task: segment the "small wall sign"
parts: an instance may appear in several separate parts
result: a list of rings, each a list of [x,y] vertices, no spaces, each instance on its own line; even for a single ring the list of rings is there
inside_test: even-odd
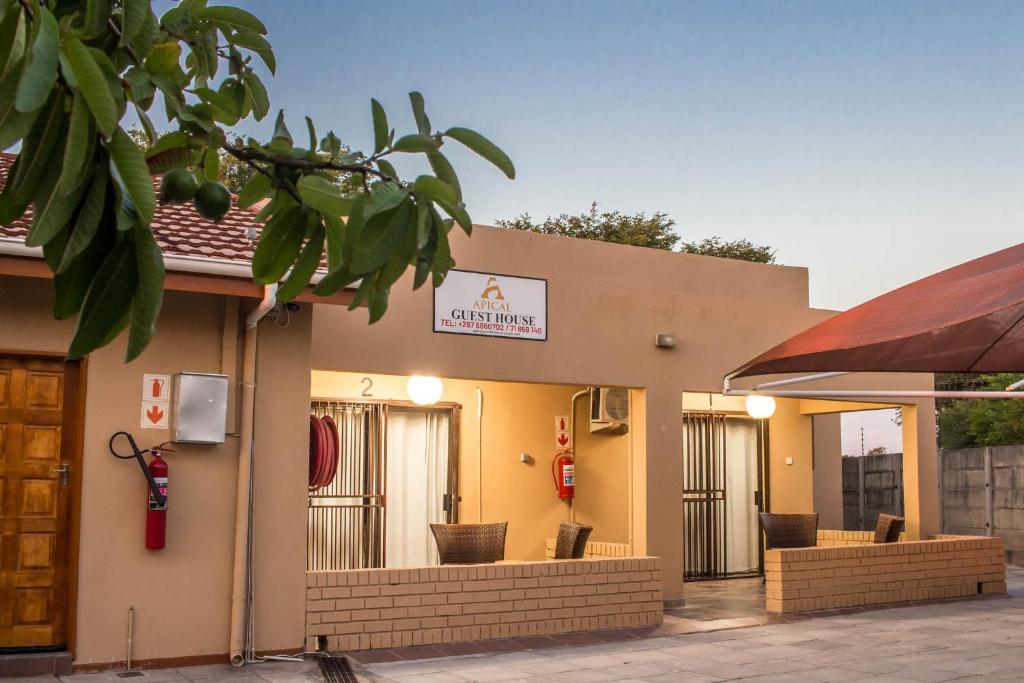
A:
[[[547,280],[541,279],[451,269],[440,287],[434,290],[434,332],[511,338],[541,341],[547,341]]]
[[[169,429],[169,424],[171,381],[170,375],[148,373],[143,375],[143,389],[141,407],[141,427],[145,429]]]

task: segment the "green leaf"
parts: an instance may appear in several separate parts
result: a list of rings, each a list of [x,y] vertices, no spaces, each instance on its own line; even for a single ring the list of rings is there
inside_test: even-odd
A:
[[[132,300],[129,324],[129,334],[125,362],[130,362],[139,356],[146,347],[154,334],[162,302],[164,275],[164,265],[161,251],[150,229],[142,226],[136,226],[133,234],[138,275],[138,288]]]
[[[447,130],[444,135],[458,141],[477,154],[494,165],[510,179],[515,179],[515,170],[512,161],[503,151],[482,135],[466,128],[455,127]]]
[[[401,237],[379,274],[377,284],[377,289],[388,289],[398,280],[413,261],[416,255],[417,231],[412,224],[408,223],[402,228]]]
[[[27,246],[41,246],[46,244],[68,227],[69,222],[81,199],[88,184],[88,179],[78,175],[77,184],[69,193],[60,191],[58,181],[62,170],[58,164],[51,164],[47,173],[47,177],[40,185],[39,190],[33,200],[34,205],[32,223],[24,241]]]
[[[145,158],[150,174],[161,174],[175,168],[185,168],[192,164],[193,156],[192,149],[185,147],[179,147],[155,153],[151,153]]]
[[[396,151],[409,153],[430,152],[435,152],[439,149],[439,145],[436,139],[427,135],[417,134],[412,134],[401,137],[394,143],[393,148]]]
[[[65,272],[79,255],[86,251],[96,236],[106,205],[109,176],[104,165],[98,169],[93,178],[91,184],[79,211],[63,253],[62,258],[56,270],[57,274]]]
[[[473,228],[471,219],[467,213],[463,204],[451,204],[437,199],[437,204],[450,216],[451,216],[467,235],[471,234]]]
[[[353,253],[351,266],[353,274],[363,274],[368,273],[384,265],[405,236],[408,230],[414,230],[415,212],[414,203],[407,198],[394,210],[378,214],[367,220]]]
[[[258,283],[265,284],[276,283],[283,277],[298,255],[306,232],[308,217],[306,213],[297,206],[291,206],[274,215],[261,232],[259,243],[253,257],[252,268],[254,277]]]
[[[101,222],[99,230],[84,252],[76,258],[63,271],[59,268],[53,279],[55,292],[54,317],[59,320],[68,319],[80,311],[93,279],[113,245],[114,228],[109,224],[105,226]]]
[[[394,183],[389,182],[386,182],[375,185],[364,205],[364,220],[368,220],[375,214],[389,210],[399,205],[408,196],[408,190]]]
[[[85,299],[68,352],[69,358],[81,358],[110,340],[128,324],[127,314],[139,283],[134,243],[131,239],[122,239],[108,255],[94,277]]]
[[[68,131],[63,158],[63,166],[58,187],[62,193],[68,193],[80,185],[81,174],[94,143],[94,130],[91,116],[81,91],[76,90],[73,97]]]
[[[147,162],[141,151],[119,126],[107,145],[110,156],[110,165],[113,177],[132,204],[143,226],[149,226],[155,209],[155,194]]]
[[[352,205],[352,200],[341,197],[338,187],[324,177],[316,175],[305,175],[298,181],[297,187],[304,202],[309,206],[327,215],[342,216],[348,215]]]
[[[145,24],[150,8],[150,0],[122,0],[123,8],[122,35],[119,45],[123,46],[133,41]]]
[[[328,270],[333,270],[340,266],[343,259],[343,255],[345,231],[345,226],[340,217],[325,215],[324,219],[327,265]]]
[[[432,228],[432,220],[430,216],[430,206],[429,202],[423,201],[417,201],[416,231],[417,237],[416,241],[417,249],[424,249],[428,244]]]
[[[432,176],[426,175],[422,175],[417,178],[413,184],[413,191],[431,200],[451,204],[457,203],[456,193],[451,187],[442,181]]]
[[[314,124],[312,120],[309,116],[305,116],[305,121],[306,121],[310,144],[309,145],[309,149],[314,152],[317,148],[317,137]]]
[[[437,178],[449,185],[455,192],[456,198],[455,203],[462,201],[462,195],[461,186],[455,171],[451,164],[441,152],[427,153],[428,161]]]
[[[261,173],[256,173],[252,178],[238,194],[237,205],[240,208],[248,208],[268,195],[273,188],[273,183],[270,178]]]
[[[248,71],[243,77],[243,82],[252,104],[252,108],[254,116],[257,121],[261,120],[269,113],[270,103],[269,97],[265,86],[256,74]]]
[[[202,158],[202,167],[204,179],[208,181],[217,181],[219,177],[220,163],[220,157],[217,149],[213,147],[208,147],[205,151]]]
[[[0,22],[0,77],[5,77],[24,56],[25,30],[24,13],[19,6],[10,6]]]
[[[174,131],[163,135],[150,147],[146,151],[147,158],[167,150],[178,148],[187,148],[190,138],[189,134],[183,131]]]
[[[361,279],[360,283],[355,292],[348,308],[350,311],[355,309],[366,302],[370,294],[375,288],[376,276],[369,276]]]
[[[93,38],[98,36],[106,30],[111,12],[111,0],[87,0],[86,11],[85,17],[83,23],[83,30],[86,38]]]
[[[259,56],[265,64],[272,75],[276,74],[276,59],[269,42],[262,36],[255,32],[246,30],[239,30],[230,37],[231,42],[238,46],[251,50]]]
[[[394,180],[398,180],[399,178],[397,171],[391,163],[385,159],[378,159],[376,162],[379,170]]]
[[[426,136],[430,136],[431,130],[430,122],[425,112],[425,105],[423,96],[418,92],[413,91],[409,95],[412,109],[419,133]]]
[[[13,72],[0,80],[0,150],[6,149],[22,138],[28,133],[41,110],[28,113],[19,112],[15,105],[17,88],[19,81],[17,72]]]
[[[293,139],[286,125],[284,115],[284,109],[279,111],[275,124],[275,128],[270,145],[272,148],[276,145],[280,148],[290,150],[293,145]]]
[[[444,222],[436,212],[432,212],[432,220],[434,227],[435,235],[437,242],[431,269],[435,276],[435,282],[437,282],[437,278],[444,276],[453,264],[448,237],[448,232],[445,226]]]
[[[267,31],[266,27],[258,18],[246,11],[233,6],[212,6],[198,9],[193,14],[198,18],[221,22],[237,28],[250,30],[265,35]]]
[[[79,89],[86,101],[99,129],[105,137],[110,137],[117,126],[118,116],[117,106],[108,86],[104,73],[91,51],[77,37],[69,36],[64,41],[64,51],[79,85]]]
[[[12,199],[19,203],[30,201],[35,194],[40,180],[58,148],[58,141],[65,125],[64,98],[60,93],[53,93],[50,101],[37,117],[23,142],[18,159],[24,158],[24,162],[18,163],[14,173],[9,176],[5,190],[10,192]]]
[[[375,99],[371,99],[371,109],[374,132],[374,154],[380,153],[387,145],[389,137],[389,131],[386,113],[382,105]]]
[[[57,21],[49,9],[41,6],[37,7],[35,21],[39,25],[18,86],[16,98],[16,108],[23,113],[38,110],[47,100],[56,82],[59,59],[58,26]]]
[[[369,324],[373,324],[381,319],[386,312],[388,305],[389,292],[385,289],[373,289],[368,295]]]
[[[290,301],[303,292],[315,273],[320,264],[325,240],[325,231],[323,226],[318,224],[287,279],[278,291],[277,298],[284,302]]]

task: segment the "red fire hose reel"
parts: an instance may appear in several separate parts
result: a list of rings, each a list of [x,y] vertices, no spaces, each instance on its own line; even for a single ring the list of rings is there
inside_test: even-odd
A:
[[[123,460],[136,459],[147,481],[148,493],[145,540],[145,548],[156,550],[164,548],[166,543],[166,523],[169,468],[161,453],[174,452],[166,444],[143,450],[139,449],[132,435],[127,432],[117,432],[110,438],[109,449],[114,456]],[[132,453],[127,455],[120,455],[115,448],[115,442],[119,437],[124,437],[127,441]],[[147,464],[143,455],[150,452],[154,458]]]

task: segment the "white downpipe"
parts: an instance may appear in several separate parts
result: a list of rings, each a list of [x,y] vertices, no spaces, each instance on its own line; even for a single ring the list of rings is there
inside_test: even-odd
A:
[[[240,432],[233,571],[231,601],[231,620],[229,650],[231,663],[236,667],[241,666],[252,659],[252,564],[251,560],[252,544],[253,471],[254,459],[254,416],[255,406],[258,334],[258,324],[276,304],[277,284],[264,286],[264,295],[260,303],[246,318],[243,345],[241,420]]]
[[[483,401],[483,391],[479,386],[476,387],[477,403],[477,409],[476,413],[477,421],[477,455],[478,477],[478,523],[483,523],[483,479],[482,456],[482,446],[483,442],[482,433]]]
[[[577,456],[575,449],[575,406],[578,399],[589,395],[590,391],[589,388],[578,391],[571,397],[569,419],[569,450],[572,450],[574,461]],[[574,498],[570,498],[569,503],[569,522],[575,522],[574,511]]]

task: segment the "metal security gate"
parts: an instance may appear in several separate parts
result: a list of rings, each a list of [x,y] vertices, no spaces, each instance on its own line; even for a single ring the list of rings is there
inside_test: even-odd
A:
[[[339,459],[336,476],[327,486],[309,493],[307,535],[307,571],[323,571],[384,567],[386,458],[385,454],[386,406],[378,403],[330,402],[314,401],[311,412],[319,417],[328,415],[337,423],[339,434]]]
[[[683,450],[682,454],[684,531],[684,580],[692,580],[724,578],[730,574],[728,553],[730,528],[727,518],[727,504],[729,500],[730,461],[727,446],[727,420],[741,419],[718,413],[686,412],[683,416]],[[757,421],[756,487],[739,495],[749,495],[756,508],[763,511],[767,502],[761,492],[767,492],[767,478],[766,467],[767,421]],[[758,556],[758,571],[763,573],[763,556]]]

